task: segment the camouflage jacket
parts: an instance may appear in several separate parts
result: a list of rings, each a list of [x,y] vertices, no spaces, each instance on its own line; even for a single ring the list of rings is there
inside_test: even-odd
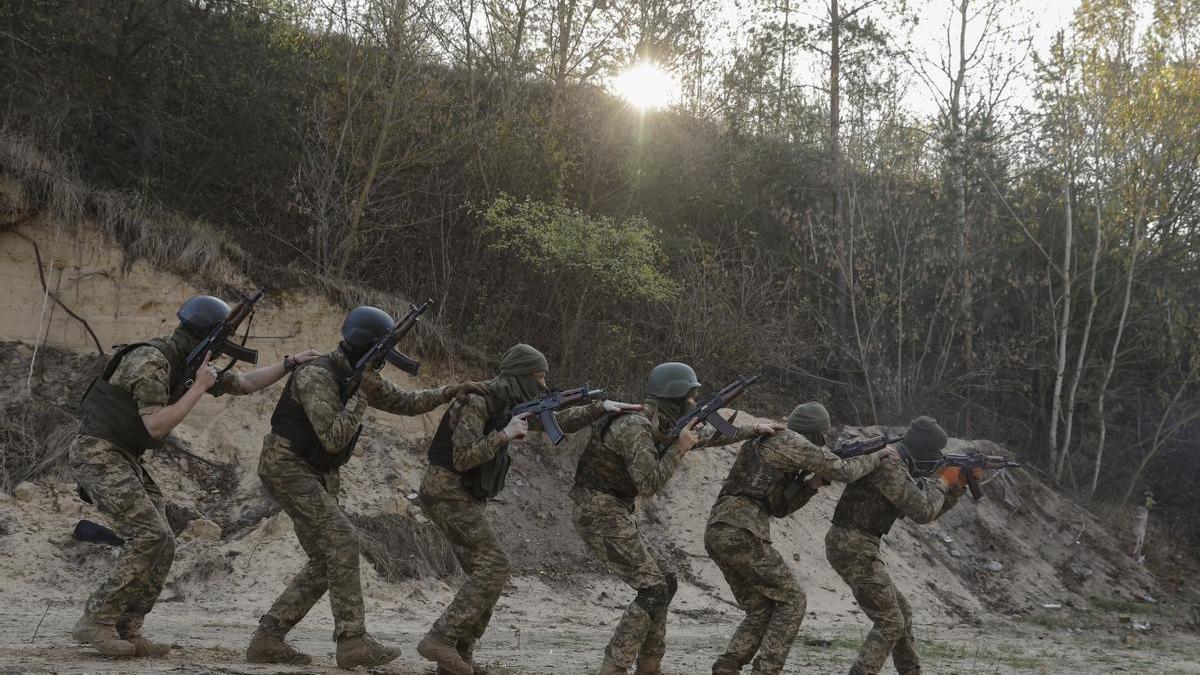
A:
[[[148,345],[132,349],[120,361],[109,380],[112,385],[129,392],[135,399],[139,414],[144,416],[153,414],[173,403],[171,396],[171,367],[182,368],[187,354],[182,352],[174,365],[160,350]],[[235,372],[229,371],[220,375],[208,392],[212,397],[226,394],[241,395],[240,380]],[[173,341],[173,336],[169,335],[158,339],[180,349]]]
[[[481,395],[469,394],[462,402],[456,401],[445,411],[452,429],[453,463],[457,471],[466,471],[490,461],[509,442],[499,430],[483,433],[489,417],[487,402]],[[445,468],[430,464],[427,468],[419,490],[423,499],[445,499],[477,502],[463,487],[461,475]],[[563,431],[569,434],[586,427],[604,414],[601,401],[597,401],[586,405],[572,407],[555,413],[555,417]],[[529,418],[530,431],[541,431],[541,424],[536,418]]]
[[[343,404],[339,396],[340,387],[333,373],[324,368],[301,365],[294,375],[293,392],[325,449],[331,453],[340,452],[357,432],[367,406],[398,415],[420,415],[431,411],[450,400],[451,394],[449,386],[421,390],[407,391],[374,372],[368,373],[357,391]],[[269,432],[264,439],[264,445],[288,447],[289,441]],[[345,369],[350,368],[347,358],[340,350],[335,349],[327,355]]]
[[[637,496],[655,495],[671,478],[685,456],[676,442],[667,446],[660,455],[659,448],[675,421],[659,417],[654,402],[646,401],[644,411],[620,415],[612,419],[605,418],[595,423],[589,443],[580,458],[571,495],[576,503],[582,505],[594,504],[600,508],[608,508],[616,502],[629,511],[634,510]],[[693,450],[748,440],[755,435],[754,426],[739,426],[735,439],[725,438],[709,424],[698,430],[698,440]]]
[[[878,539],[888,532],[896,519],[906,517],[917,523],[928,523],[938,518],[956,503],[958,494],[950,492],[942,480],[912,477],[903,461],[893,457],[885,457],[878,467],[860,480],[847,486],[835,509],[833,520],[835,526],[862,532]]]
[[[845,460],[826,449],[812,443],[801,434],[785,429],[772,436],[763,437],[754,442],[744,444],[726,482],[726,486],[711,509],[708,524],[723,523],[748,530],[761,539],[770,542],[770,530],[772,518],[761,502],[745,493],[752,490],[738,490],[739,484],[755,481],[755,476],[746,474],[763,474],[769,477],[806,472],[829,481],[848,482],[856,481],[876,469],[880,463],[880,457],[875,453]],[[747,466],[760,461],[768,467]],[[759,459],[750,456],[756,453]]]

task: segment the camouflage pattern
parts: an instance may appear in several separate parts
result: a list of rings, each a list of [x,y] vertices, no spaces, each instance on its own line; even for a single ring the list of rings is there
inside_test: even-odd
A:
[[[741,667],[754,659],[753,673],[763,675],[780,673],[803,620],[806,608],[806,596],[779,552],[767,541],[755,535],[749,530],[722,522],[710,523],[705,532],[705,548],[724,576],[738,604],[747,614],[730,639],[723,657]]]
[[[259,622],[262,629],[285,633],[300,621],[328,589],[334,621],[334,641],[366,632],[359,566],[359,540],[355,528],[337,504],[341,478],[337,469],[319,472],[290,450],[288,439],[270,433],[266,435],[257,471],[267,492],[292,519],[296,536],[309,559]],[[400,415],[418,415],[431,411],[451,398],[448,387],[407,392],[376,373],[369,373],[356,393],[343,405],[338,395],[338,384],[330,371],[317,367],[302,367],[295,373],[294,392],[325,449],[335,453],[344,447],[357,430],[367,406]],[[336,349],[328,357],[346,362],[346,357]]]
[[[808,472],[830,481],[852,482],[873,471],[880,463],[881,455],[875,453],[846,460],[811,442],[804,436],[791,430],[783,430],[770,437],[762,437],[743,445],[710,515],[705,535],[706,551],[722,572],[737,602],[746,614],[730,641],[723,658],[742,667],[756,655],[753,672],[766,675],[781,672],[804,617],[806,596],[780,555],[771,545],[771,518],[761,501],[745,496],[757,488],[762,491],[763,476],[770,480],[778,475]]]
[[[143,465],[140,457],[107,440],[77,434],[69,450],[69,462],[77,482],[116,533],[126,541],[112,571],[85,603],[85,614],[98,623],[108,624],[137,622],[154,607],[173,561],[176,540],[166,520],[162,492]],[[181,367],[187,350],[178,331],[173,335],[160,338],[171,345],[173,353],[183,353],[175,365],[159,350],[149,346],[132,349],[120,362],[108,382],[128,392],[134,397],[140,415],[150,415],[173,403],[170,388],[172,367]],[[208,392],[214,396],[242,393],[237,375],[231,371],[220,376]]]
[[[667,612],[675,585],[674,575],[666,571],[650,552],[640,534],[633,506],[626,500],[597,489],[592,477],[578,473],[570,496],[574,502],[572,523],[587,547],[604,565],[609,572],[617,576],[638,593],[623,614],[605,651],[606,659],[618,667],[630,667],[638,657],[660,657],[664,654]],[[607,485],[630,481],[639,496],[650,496],[658,492],[675,473],[684,456],[676,444],[669,445],[660,458],[656,445],[669,431],[673,420],[660,416],[654,403],[647,402],[645,411],[622,415],[614,420],[603,435],[595,427],[585,453],[612,453],[621,460],[617,464],[607,464],[616,475],[599,477]],[[732,440],[720,435],[709,425],[699,430],[696,449],[747,440],[755,434],[752,426],[739,427],[737,437]]]
[[[432,464],[427,467],[419,492],[423,511],[448,540],[457,559],[467,575],[466,581],[435,623],[430,633],[449,643],[477,640],[486,629],[493,609],[511,573],[511,564],[489,522],[485,502],[478,501],[465,490],[461,474]],[[456,467],[466,470],[489,461],[508,441],[499,430],[484,435],[483,430],[489,416],[486,401],[482,396],[471,394],[461,401],[455,401],[447,411],[452,428],[453,460]],[[589,425],[603,414],[601,401],[575,407],[554,414],[564,433],[572,433]],[[530,430],[540,429],[539,421],[530,419]]]
[[[776,471],[783,473],[807,472],[829,481],[853,482],[873,471],[879,464],[881,456],[874,453],[850,459],[843,459],[826,449],[812,443],[802,434],[786,429],[755,441],[762,461]],[[771,541],[771,517],[758,501],[736,494],[726,494],[718,498],[711,511],[708,523],[724,523],[745,529],[767,542]],[[742,447],[722,491],[729,491],[733,484],[752,480],[749,474],[757,473],[756,468],[747,465],[751,448]]]
[[[879,552],[880,538],[876,533],[835,524],[826,535],[826,555],[832,567],[850,587],[858,604],[873,624],[850,672],[874,675],[880,672],[890,653],[897,671],[904,675],[920,673],[920,661],[915,649],[910,605],[891,580]],[[887,456],[878,468],[846,490],[837,508],[849,511],[872,509],[875,513],[855,514],[856,522],[887,522],[888,516],[906,517],[917,523],[932,522],[955,504],[958,495],[948,491],[944,483],[936,479],[913,479],[901,460]],[[865,490],[880,495],[884,499],[868,499]]]

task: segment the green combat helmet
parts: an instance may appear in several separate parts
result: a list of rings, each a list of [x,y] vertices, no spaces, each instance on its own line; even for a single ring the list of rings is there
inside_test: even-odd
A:
[[[655,366],[649,374],[647,392],[649,396],[662,399],[677,399],[685,397],[692,389],[701,387],[693,368],[686,364],[679,362],[667,362]]]

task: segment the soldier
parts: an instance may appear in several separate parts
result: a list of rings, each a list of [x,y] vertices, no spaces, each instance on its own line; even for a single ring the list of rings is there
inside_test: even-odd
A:
[[[376,368],[368,369],[355,389],[353,365],[395,326],[392,317],[379,308],[364,306],[352,310],[345,318],[338,348],[293,371],[272,416],[270,432],[264,438],[258,473],[267,492],[292,519],[297,538],[309,559],[261,619],[246,651],[247,662],[308,665],[312,659],[284,641],[287,632],[301,621],[328,589],[335,627],[336,663],[340,668],[372,667],[393,661],[401,650],[378,643],[366,631],[359,565],[359,540],[355,528],[338,504],[339,468],[350,459],[361,430],[361,421],[368,406],[399,415],[421,415],[480,385],[469,383],[408,392],[380,376]]]
[[[739,426],[736,439],[722,438],[709,426],[697,432],[694,421],[669,445],[666,437],[675,421],[694,406],[700,386],[694,370],[686,364],[673,362],[657,365],[649,375],[644,413],[608,417],[595,423],[590,441],[580,458],[570,496],[574,502],[573,525],[587,546],[611,572],[619,577],[638,593],[620,620],[605,652],[599,675],[624,675],[636,659],[638,675],[659,675],[665,648],[665,635],[668,606],[677,588],[675,575],[663,569],[648,550],[640,534],[635,515],[636,497],[656,494],[673,475],[686,453],[696,448],[727,444],[783,429],[783,425]]]
[[[880,540],[890,529],[897,518],[906,517],[917,523],[928,523],[938,518],[954,505],[966,486],[966,474],[958,467],[937,468],[937,479],[928,479],[925,467],[938,466],[948,435],[931,417],[915,418],[899,443],[905,460],[886,456],[874,471],[846,488],[835,509],[832,526],[826,536],[826,556],[834,569],[850,587],[856,600],[873,625],[850,671],[851,675],[877,675],[890,653],[897,671],[902,675],[920,674],[920,662],[914,646],[910,605],[891,580],[879,555]]]
[[[167,435],[187,417],[202,395],[247,395],[277,382],[294,363],[304,363],[319,355],[310,350],[276,364],[241,373],[227,370],[219,374],[206,359],[189,386],[185,367],[188,355],[210,331],[230,315],[230,306],[213,296],[195,296],[183,304],[177,314],[179,326],[169,335],[125,346],[112,356],[102,373],[88,389],[81,402],[81,427],[69,450],[70,464],[84,498],[92,502],[126,544],[105,581],[91,594],[72,632],[74,639],[90,644],[105,656],[165,656],[172,646],[150,641],[143,636],[144,618],[154,607],[174,558],[175,539],[166,517],[162,492],[143,464],[141,456],[146,449],[161,447]]]
[[[468,578],[418,646],[418,653],[439,665],[438,672],[454,675],[480,675],[488,672],[473,661],[474,645],[487,628],[493,609],[512,571],[509,559],[493,531],[486,513],[487,500],[496,495],[479,483],[494,470],[506,471],[506,448],[511,441],[524,438],[530,426],[523,416],[511,417],[514,406],[533,399],[546,390],[547,360],[538,350],[526,344],[517,344],[506,351],[501,360],[499,375],[486,383],[486,391],[468,396],[452,404],[443,417],[429,450],[429,464],[419,491],[423,512],[441,529]],[[555,414],[561,429],[567,434],[585,427],[605,414],[641,410],[641,406],[605,400]]]
[[[743,444],[710,514],[705,536],[705,550],[719,567],[746,616],[733,635],[725,652],[718,657],[712,668],[713,675],[734,675],[757,654],[752,672],[759,675],[780,674],[805,614],[806,596],[771,541],[771,518],[788,516],[809,501],[822,481],[853,482],[875,469],[885,455],[897,456],[894,450],[886,449],[856,458],[842,459],[822,447],[827,443],[831,417],[821,403],[811,402],[798,405],[787,418],[787,429],[772,436],[755,438]],[[806,472],[814,475],[807,482],[798,482]]]

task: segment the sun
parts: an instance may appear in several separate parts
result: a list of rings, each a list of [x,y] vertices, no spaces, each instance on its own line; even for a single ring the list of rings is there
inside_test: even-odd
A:
[[[679,88],[677,81],[659,65],[649,61],[641,61],[631,65],[624,70],[613,80],[612,85],[616,93],[634,107],[642,111],[659,109],[665,107],[677,99]]]

